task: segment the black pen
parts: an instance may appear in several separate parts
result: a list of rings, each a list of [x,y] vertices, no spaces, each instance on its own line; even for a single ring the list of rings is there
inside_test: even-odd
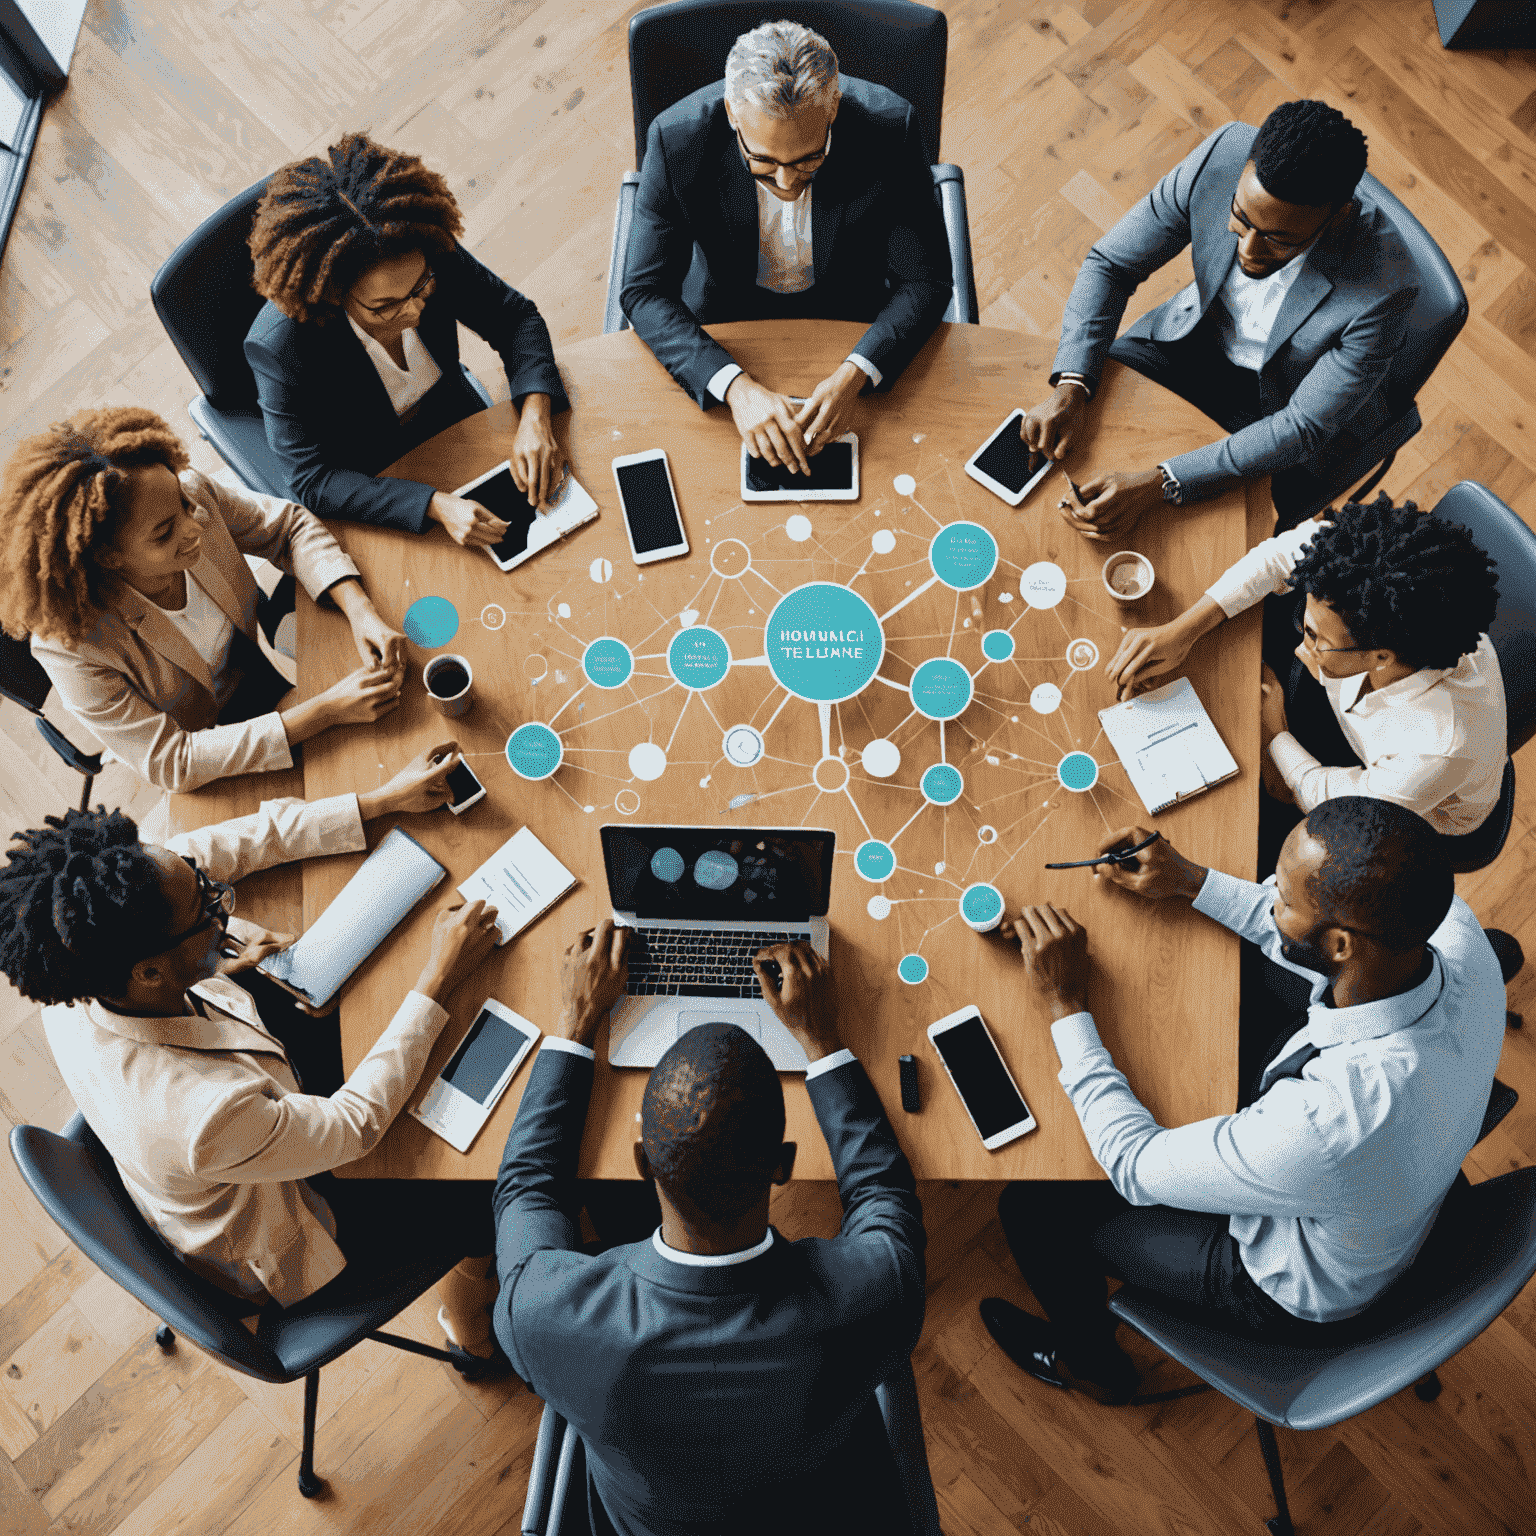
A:
[[[1045,864],[1046,869],[1063,869],[1095,866],[1099,864],[1124,864],[1131,861],[1136,854],[1149,846],[1160,837],[1160,832],[1154,831],[1146,838],[1130,847],[1088,860]]]
[[[1086,505],[1081,492],[1069,475],[1068,476],[1063,468],[1063,474],[1067,481],[1069,487],[1080,504]]]

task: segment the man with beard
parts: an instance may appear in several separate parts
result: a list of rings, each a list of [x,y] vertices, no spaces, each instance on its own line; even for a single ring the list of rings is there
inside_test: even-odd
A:
[[[1420,816],[1392,802],[1347,795],[1321,803],[1287,836],[1275,874],[1259,885],[1199,866],[1159,839],[1125,863],[1096,866],[1093,874],[1145,899],[1179,898],[1260,948],[1266,968],[1311,982],[1305,1015],[1286,1017],[1279,985],[1245,987],[1240,1028],[1240,1103],[1237,1112],[1170,1129],[1160,1128],[1112,1063],[1084,1003],[1089,977],[1086,931],[1057,906],[1029,906],[999,931],[1020,945],[1027,975],[1051,1016],[1063,1084],[1108,1182],[1012,1182],[1000,1196],[999,1213],[1011,1251],[1049,1322],[993,1297],[979,1303],[983,1321],[1004,1352],[1037,1379],[1059,1387],[1077,1385],[1101,1402],[1124,1403],[1134,1394],[1138,1372],[1115,1341],[1116,1319],[1106,1309],[1105,1275],[1127,1281],[1272,1338],[1332,1345],[1368,1324],[1374,1304],[1419,1254],[1479,1132],[1503,1042],[1505,993],[1496,951],[1455,886],[1436,833]],[[1143,828],[1113,832],[1101,853],[1141,841]]]

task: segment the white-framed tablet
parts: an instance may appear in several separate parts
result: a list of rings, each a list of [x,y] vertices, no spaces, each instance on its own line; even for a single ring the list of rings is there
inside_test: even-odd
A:
[[[539,511],[517,486],[507,459],[451,494],[475,501],[509,525],[506,532],[496,544],[482,547],[502,571],[510,571],[567,534],[598,517],[598,505],[569,472],[547,513]]]
[[[829,442],[819,453],[809,456],[810,476],[768,464],[766,460],[753,457],[744,442],[741,446],[740,493],[743,502],[801,501],[808,502],[856,501],[860,493],[858,436],[851,432]]]
[[[612,458],[612,466],[627,535],[635,564],[644,565],[690,552],[666,454],[664,449],[656,449]]]
[[[410,1108],[409,1113],[461,1153],[467,1151],[494,1110],[518,1068],[541,1035],[539,1028],[493,998],[487,998],[460,1044],[416,1106]]]
[[[926,1032],[986,1149],[997,1149],[1035,1129],[1037,1124],[978,1009],[973,1005],[961,1009],[932,1024]]]
[[[1025,413],[1022,409],[1015,409],[981,446],[964,466],[966,474],[1015,508],[1056,464],[1049,457],[1032,473],[1029,468],[1030,451],[1019,436],[1020,424]]]

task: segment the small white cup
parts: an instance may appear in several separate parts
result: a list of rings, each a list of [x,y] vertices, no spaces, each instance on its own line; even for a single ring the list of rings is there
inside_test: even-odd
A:
[[[1102,579],[1106,590],[1117,602],[1126,603],[1139,601],[1151,591],[1155,582],[1155,573],[1152,563],[1145,555],[1131,551],[1120,551],[1108,557],[1102,568]],[[1127,568],[1137,576],[1136,584],[1133,590],[1122,590],[1115,585],[1115,578],[1127,583]]]
[[[450,718],[462,716],[471,707],[473,675],[469,661],[461,655],[445,654],[433,658],[423,667],[423,680],[431,704],[441,714]],[[434,687],[434,679],[450,666],[461,668],[465,677],[463,687],[451,696],[442,696]]]
[[[961,897],[960,910],[963,921],[977,933],[988,933],[999,927],[1005,915],[1005,905],[1001,893],[989,884],[982,882],[966,888]]]

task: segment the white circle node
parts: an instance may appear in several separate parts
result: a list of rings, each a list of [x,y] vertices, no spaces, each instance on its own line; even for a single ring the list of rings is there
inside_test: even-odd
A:
[[[1062,700],[1062,690],[1052,682],[1040,683],[1032,690],[1029,701],[1032,709],[1037,713],[1043,715],[1052,713],[1059,708]]]
[[[871,917],[878,921],[888,917],[893,906],[889,899],[881,895],[877,895],[870,898],[866,909]]]
[[[886,739],[876,739],[867,744],[861,755],[862,767],[874,778],[882,779],[891,777],[900,767],[901,757],[900,750],[894,742]]]
[[[799,543],[807,541],[812,537],[813,529],[809,518],[802,514],[797,513],[789,517],[785,526],[786,533],[791,541]]]
[[[631,749],[628,759],[630,771],[635,777],[644,781],[652,781],[660,777],[667,767],[667,759],[664,751],[657,743],[645,742],[637,745]]]
[[[1056,607],[1065,595],[1066,579],[1065,572],[1056,564],[1046,561],[1033,563],[1023,571],[1020,580],[1020,595],[1029,607],[1042,610]]]
[[[530,681],[536,683],[542,680],[548,674],[548,663],[546,658],[540,655],[534,654],[525,658],[524,667],[525,674]]]
[[[996,828],[989,824],[984,824],[978,830],[978,841],[984,845],[990,845],[996,842],[999,834]]]
[[[765,748],[762,734],[750,725],[732,726],[725,734],[722,749],[726,757],[733,765],[744,768],[753,766],[762,758]]]
[[[710,565],[715,574],[731,579],[741,577],[751,567],[750,548],[744,541],[729,537],[713,547],[710,557]]]
[[[481,615],[481,621],[484,627],[491,631],[498,630],[505,624],[506,618],[504,609],[499,605],[493,603],[485,606]]]
[[[1099,652],[1095,643],[1089,638],[1078,638],[1071,641],[1067,649],[1067,660],[1074,671],[1088,670],[1095,666],[1099,658]]]
[[[911,496],[916,488],[915,478],[909,474],[900,474],[895,477],[893,482],[894,488],[899,495],[906,496]]]
[[[565,619],[570,619],[572,612],[568,603],[561,602],[557,608],[557,612],[560,618]]]
[[[881,554],[888,554],[894,550],[896,543],[895,535],[889,529],[881,529],[874,534],[871,541],[873,552]]]
[[[848,765],[839,758],[828,756],[820,759],[813,768],[813,783],[823,793],[840,793],[847,785],[851,776],[851,771]]]
[[[619,813],[626,815],[633,815],[639,810],[641,802],[640,797],[637,793],[629,789],[622,789],[615,795],[614,806]]]
[[[612,564],[607,558],[599,557],[592,561],[589,570],[590,577],[595,583],[604,584],[612,579]]]

